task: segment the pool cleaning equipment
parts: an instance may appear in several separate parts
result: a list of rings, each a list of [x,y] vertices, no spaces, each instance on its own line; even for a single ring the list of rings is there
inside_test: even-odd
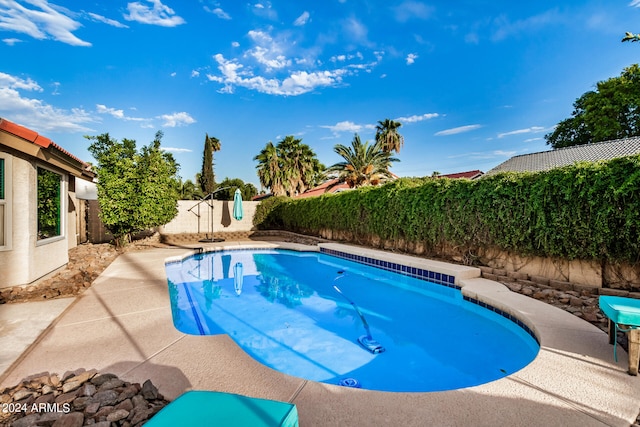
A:
[[[369,326],[364,316],[361,312],[356,304],[350,299],[334,284],[333,287],[336,291],[352,305],[359,316],[361,320],[366,331],[366,335],[360,336],[357,340],[360,345],[367,350],[373,354],[378,354],[384,352],[385,348],[377,341],[372,337]],[[335,281],[344,277],[343,271],[339,271],[338,273],[339,275],[333,280]]]
[[[361,388],[362,386],[360,382],[357,379],[353,378],[342,378],[338,383],[338,385],[346,387],[357,388]]]

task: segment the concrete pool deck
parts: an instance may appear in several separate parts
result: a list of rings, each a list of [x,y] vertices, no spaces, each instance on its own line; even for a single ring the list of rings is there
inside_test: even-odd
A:
[[[640,405],[640,377],[627,375],[627,354],[620,350],[617,364],[613,359],[613,350],[604,331],[568,313],[528,297],[511,292],[501,284],[478,278],[461,279],[464,292],[512,314],[516,314],[535,331],[541,342],[540,354],[530,365],[510,376],[484,385],[451,391],[430,393],[391,393],[347,388],[304,380],[282,374],[258,363],[240,349],[227,335],[211,336],[192,336],[181,333],[173,327],[164,265],[165,259],[189,253],[185,247],[127,252],[120,256],[94,281],[93,285],[66,308],[39,337],[0,377],[0,389],[13,386],[25,377],[42,372],[60,373],[83,368],[113,373],[128,381],[141,383],[149,378],[169,400],[190,389],[214,390],[290,402],[297,405],[301,426],[384,425],[422,426],[492,425],[565,426],[628,426],[635,421]],[[218,244],[197,244],[203,246],[239,247],[243,242],[223,242]],[[252,247],[277,247],[275,243],[244,242]],[[385,258],[403,259],[401,255],[383,253]],[[460,340],[464,340],[464,331],[451,331]]]

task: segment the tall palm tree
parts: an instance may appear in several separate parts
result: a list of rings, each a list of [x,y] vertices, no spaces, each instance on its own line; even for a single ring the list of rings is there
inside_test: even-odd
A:
[[[317,159],[316,155],[310,147],[292,136],[287,136],[275,146],[271,141],[254,159],[258,161],[257,172],[262,186],[269,188],[274,195],[285,195],[292,196],[303,192],[317,184],[324,167]]]
[[[266,145],[257,156],[254,157],[254,160],[258,161],[257,172],[260,183],[263,188],[269,188],[272,194],[276,196],[285,195],[286,193],[283,184],[283,169],[276,146],[270,141]]]
[[[316,185],[319,176],[325,167],[320,163],[312,149],[307,145],[302,143],[301,139],[297,139],[292,136],[287,136],[279,143],[277,147],[284,164],[284,172],[287,183],[285,187],[288,195],[292,195],[299,194]]]
[[[343,162],[339,162],[329,167],[326,171],[328,176],[333,176],[337,175],[338,181],[332,185],[345,182],[352,188],[367,185],[376,185],[392,177],[392,175],[389,169],[391,163],[399,160],[391,156],[390,152],[383,151],[381,142],[376,142],[370,146],[368,142],[362,143],[360,138],[356,133],[350,147],[339,144],[334,147],[335,152],[345,159]]]
[[[404,143],[404,137],[399,134],[398,130],[402,125],[401,123],[390,119],[386,119],[382,121],[379,121],[376,127],[376,134],[375,138],[376,142],[380,143],[383,151],[388,152],[394,151],[398,154]]]

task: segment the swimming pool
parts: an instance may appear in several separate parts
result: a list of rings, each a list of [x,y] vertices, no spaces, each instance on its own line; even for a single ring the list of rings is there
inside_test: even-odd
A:
[[[228,334],[238,345],[259,362],[284,373],[315,381],[386,391],[437,391],[455,389],[481,384],[509,375],[530,363],[538,353],[539,346],[531,331],[500,315],[464,298],[451,276],[438,274],[439,285],[410,275],[423,277],[410,267],[401,274],[323,253],[282,250],[248,249],[197,254],[166,265],[174,326],[181,332],[196,335]]]

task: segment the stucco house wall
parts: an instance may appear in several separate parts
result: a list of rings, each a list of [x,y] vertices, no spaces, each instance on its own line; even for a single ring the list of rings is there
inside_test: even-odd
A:
[[[49,140],[26,128],[0,118],[0,158],[4,159],[5,197],[3,201],[5,218],[2,226],[4,230],[4,240],[0,246],[0,288],[28,284],[59,269],[68,263],[68,250],[78,245],[79,233],[79,222],[78,215],[84,210],[80,209],[82,201],[77,198],[75,192],[75,181],[81,179],[91,180],[92,175],[85,170],[87,165]],[[54,172],[60,176],[60,235],[43,239],[38,239],[38,167]]]

